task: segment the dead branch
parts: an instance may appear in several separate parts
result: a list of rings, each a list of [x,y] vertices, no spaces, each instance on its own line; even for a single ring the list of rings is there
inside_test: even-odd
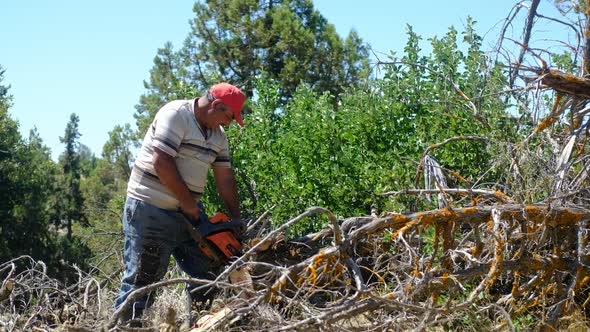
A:
[[[528,16],[526,20],[524,31],[524,35],[521,50],[517,60],[515,66],[512,71],[509,84],[509,87],[512,88],[514,84],[519,68],[522,63],[529,44],[530,38],[532,31],[534,20],[540,0],[532,0],[529,10]]]
[[[381,217],[354,217],[340,223],[331,217],[322,234],[335,237],[333,243],[325,247],[322,241],[307,241],[308,250],[301,251],[301,242],[284,241],[264,248],[259,243],[276,241],[280,238],[275,232],[249,249],[239,264],[251,267],[254,291],[223,280],[203,280],[179,277],[167,280],[136,290],[118,310],[111,313],[106,327],[115,330],[120,311],[137,297],[159,290],[164,293],[175,285],[187,283],[203,287],[214,286],[226,291],[207,320],[203,319],[197,329],[268,329],[277,330],[326,328],[338,330],[366,326],[387,326],[391,328],[412,329],[449,324],[471,314],[492,308],[507,325],[506,315],[513,316],[522,308],[531,308],[530,298],[546,297],[551,305],[544,309],[553,320],[547,320],[548,326],[556,326],[563,315],[569,313],[579,301],[575,296],[590,278],[585,236],[590,220],[590,209],[545,205],[504,204],[441,209],[409,214],[387,213]],[[97,294],[105,293],[92,277],[81,274],[79,300],[75,301],[63,287],[43,288],[50,298],[57,296],[72,304],[60,315],[84,314],[86,326],[101,326],[100,308],[109,307],[99,298],[92,302],[88,289],[97,288]],[[15,281],[10,304],[0,304],[6,309],[16,305],[16,296],[35,289],[39,275],[45,284],[49,281],[42,273],[29,270],[24,273],[11,273]],[[33,311],[20,326],[32,327],[47,324],[42,310]],[[301,219],[314,213],[331,213],[323,208],[312,208],[288,222],[291,226]],[[557,229],[565,236],[543,240],[546,233]],[[430,228],[434,230],[433,242],[422,240]],[[279,257],[281,252],[298,251],[300,256]],[[569,271],[571,277],[564,279],[558,278],[558,271]],[[43,308],[57,308],[57,304],[45,300]],[[249,299],[240,299],[238,294],[249,291]],[[222,275],[229,274],[235,267],[231,263]],[[3,325],[18,326],[16,319]],[[0,270],[8,271],[9,264],[0,265]],[[60,317],[57,324],[66,324],[68,320]],[[449,241],[458,235],[462,241]],[[154,329],[165,323],[152,323]],[[488,321],[491,327],[499,322]],[[443,250],[436,250],[441,243]],[[263,256],[267,262],[259,262]]]
[[[536,74],[538,75],[543,85],[543,88],[548,88],[574,97],[586,99],[590,99],[590,80],[555,70],[539,68],[540,69],[535,69]]]
[[[379,195],[383,197],[406,195],[416,195],[435,194],[441,192],[451,194],[455,194],[469,197],[474,199],[478,196],[482,196],[494,199],[502,203],[514,203],[514,201],[502,192],[482,189],[466,189],[449,188],[437,190],[409,189],[397,191],[386,192]]]

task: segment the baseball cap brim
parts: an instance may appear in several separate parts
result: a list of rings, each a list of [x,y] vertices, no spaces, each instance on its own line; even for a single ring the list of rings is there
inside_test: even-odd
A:
[[[234,119],[239,125],[239,126],[243,128],[244,127],[244,123],[242,118],[241,111],[239,110],[233,110],[233,113]]]

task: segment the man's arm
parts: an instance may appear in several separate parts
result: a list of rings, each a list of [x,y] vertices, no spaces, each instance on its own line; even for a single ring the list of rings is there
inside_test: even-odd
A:
[[[152,157],[153,159],[153,164],[160,181],[170,190],[171,190],[180,202],[180,207],[184,214],[196,220],[199,219],[200,211],[186,184],[182,178],[177,168],[174,158],[165,152],[155,147]]]
[[[228,209],[232,219],[241,219],[239,204],[237,194],[237,187],[235,179],[233,172],[231,168],[217,167],[212,169],[213,170],[217,191],[224,202],[227,209]]]

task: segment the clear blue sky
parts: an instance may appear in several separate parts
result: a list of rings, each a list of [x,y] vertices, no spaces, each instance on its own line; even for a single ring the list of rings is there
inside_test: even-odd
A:
[[[145,92],[143,81],[148,79],[157,49],[170,40],[177,50],[190,31],[188,20],[192,18],[193,0],[135,0],[115,1],[33,0],[29,1],[4,1],[0,8],[0,65],[6,70],[3,84],[9,84],[14,104],[9,113],[19,122],[22,135],[28,137],[29,130],[36,126],[46,145],[51,148],[54,160],[65,148],[59,141],[72,112],[80,117],[81,143],[87,145],[98,157],[114,125],[129,123],[135,126],[133,115],[140,95]],[[419,1],[377,0],[315,0],[315,7],[334,25],[342,37],[354,28],[376,51],[387,53],[391,50],[401,53],[406,40],[405,29],[406,24],[412,25],[417,33],[426,38],[435,35],[442,36],[452,24],[460,31],[469,15],[478,21],[477,30],[480,35],[486,35],[486,45],[494,43],[500,27],[497,23],[506,17],[511,9],[518,1],[512,0],[483,1],[479,0]],[[552,10],[549,1],[544,1],[540,10]]]

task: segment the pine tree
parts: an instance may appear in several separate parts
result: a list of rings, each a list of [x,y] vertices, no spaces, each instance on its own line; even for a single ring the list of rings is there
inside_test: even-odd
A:
[[[339,36],[334,27],[314,8],[311,0],[213,0],[202,3],[198,1],[194,7],[195,17],[191,23],[191,31],[182,48],[176,53],[169,43],[159,50],[154,62],[149,83],[144,83],[149,92],[141,97],[136,116],[139,132],[143,133],[156,112],[166,101],[179,97],[188,97],[196,91],[203,91],[218,81],[227,81],[240,86],[249,98],[254,95],[254,78],[264,75],[280,82],[279,93],[283,101],[290,100],[299,84],[303,82],[311,86],[314,91],[321,93],[327,92],[336,97],[348,86],[357,83],[365,78],[368,72],[368,50],[357,33],[353,31],[344,39]]]
[[[72,239],[72,222],[79,222],[82,224],[87,224],[87,220],[83,210],[84,208],[84,200],[80,188],[80,183],[81,169],[80,165],[79,140],[81,135],[78,129],[79,117],[74,113],[70,115],[70,120],[66,127],[64,136],[60,137],[60,141],[66,145],[66,148],[60,159],[62,166],[64,178],[64,186],[65,194],[63,198],[63,204],[61,214],[62,221],[65,222],[67,229],[67,235],[68,239]]]

